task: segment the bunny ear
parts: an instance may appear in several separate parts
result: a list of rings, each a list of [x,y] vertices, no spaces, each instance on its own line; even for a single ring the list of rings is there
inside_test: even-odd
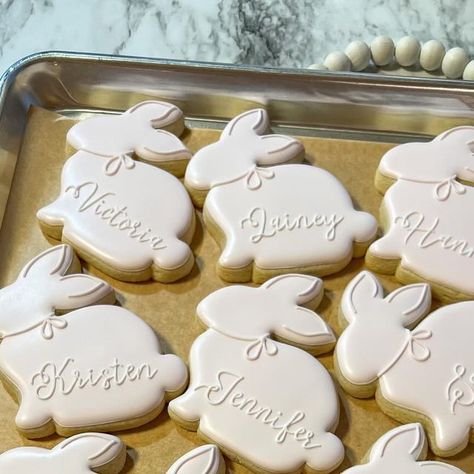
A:
[[[174,135],[166,131],[157,129],[158,130],[151,130],[145,135],[143,137],[140,144],[136,147],[135,151],[138,156],[143,159],[151,162],[170,161],[181,159],[185,159],[189,160],[191,157],[191,153],[181,141]]]
[[[399,288],[388,295],[385,299],[391,306],[396,305],[399,309],[398,313],[400,314],[404,326],[411,326],[428,313],[431,305],[431,296],[430,285],[423,283],[409,285]]]
[[[469,142],[469,135],[471,138],[471,140],[474,139],[474,127],[470,126],[460,126],[448,130],[442,133],[433,139],[433,141],[445,141],[458,138],[460,134],[464,135]]]
[[[423,474],[466,474],[462,470],[454,466],[445,463],[434,461],[424,461],[417,464],[422,468],[420,472]]]
[[[169,103],[157,101],[144,101],[128,109],[125,113],[131,115],[138,120],[146,122],[150,122],[153,128],[162,128],[183,119],[183,112],[177,107]]]
[[[267,112],[263,109],[252,109],[254,110],[247,111],[237,116],[228,123],[221,134],[221,139],[227,137],[243,135],[247,135],[252,132],[257,135],[261,135],[267,131],[269,127],[269,120]]]
[[[114,299],[114,291],[112,287],[105,282],[95,277],[84,274],[73,274],[61,277],[57,286],[57,291],[53,298],[53,302],[56,309],[63,310],[68,310],[78,308],[105,301],[112,303]]]
[[[284,135],[275,135],[267,135],[260,137],[260,147],[261,149],[258,156],[258,164],[263,165],[270,165],[279,164],[305,157],[304,156],[304,148],[301,142],[291,137]]]
[[[297,305],[301,305],[316,299],[323,293],[323,283],[321,279],[313,276],[300,274],[287,274],[285,275],[278,276],[269,280],[260,287],[268,290],[275,291],[279,294],[285,294],[290,302],[295,302]]]
[[[282,308],[282,317],[280,319],[279,325],[275,327],[273,332],[287,341],[315,348],[319,346],[324,346],[335,343],[335,337],[331,329],[319,315],[312,311],[306,308],[298,306],[288,311]]]
[[[25,266],[20,273],[19,278],[34,278],[36,277],[43,278],[54,275],[60,276],[65,275],[73,263],[74,259],[74,254],[72,248],[68,245],[63,244],[50,248],[38,255],[25,265]]]
[[[419,459],[424,457],[426,453],[426,438],[422,426],[417,423],[399,426],[384,435],[376,442],[371,451],[370,456],[370,462],[379,459],[385,459],[388,466],[393,459],[393,461],[405,458],[411,459],[415,462]]]
[[[112,462],[124,453],[125,447],[120,439],[111,435],[99,433],[84,433],[72,437],[65,440],[53,448],[53,452],[57,453],[64,458],[65,466],[82,466],[90,468],[101,467]],[[117,471],[121,470],[122,465]]]
[[[363,317],[372,308],[374,299],[383,298],[383,289],[378,279],[371,273],[367,271],[363,271],[350,281],[350,282],[344,291],[341,303],[341,307],[343,315],[349,323],[353,322],[357,317]]]
[[[175,462],[167,472],[167,474],[217,474],[221,472],[221,467],[224,462],[218,448],[214,445],[205,445],[195,449],[186,454]]]

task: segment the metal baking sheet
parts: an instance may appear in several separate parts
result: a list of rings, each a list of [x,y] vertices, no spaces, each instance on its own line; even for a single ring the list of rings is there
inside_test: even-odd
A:
[[[342,179],[356,201],[375,214],[377,202],[368,201],[366,195],[374,192],[371,182],[378,158],[389,145],[415,139],[427,139],[445,129],[464,124],[474,124],[474,83],[422,78],[390,77],[365,74],[336,74],[307,71],[240,67],[236,66],[64,53],[36,54],[17,63],[0,80],[0,216],[7,214],[0,230],[0,254],[10,258],[0,266],[0,281],[11,281],[18,265],[10,261],[23,253],[30,256],[34,249],[18,250],[18,246],[27,246],[33,237],[10,231],[15,210],[30,209],[30,213],[14,217],[33,229],[35,245],[48,245],[38,233],[34,217],[35,202],[22,205],[18,201],[35,186],[28,199],[49,197],[43,188],[59,185],[58,176],[64,157],[62,145],[45,162],[52,166],[51,182],[33,181],[39,162],[25,163],[18,159],[30,108],[38,107],[72,119],[80,119],[96,113],[117,113],[142,100],[157,99],[173,102],[185,112],[187,126],[193,131],[203,130],[207,140],[216,140],[216,134],[205,130],[221,128],[231,118],[246,109],[263,105],[269,111],[274,129],[302,137],[311,155],[321,152],[320,164]],[[198,330],[190,322],[192,307],[202,296],[224,284],[216,279],[212,266],[206,265],[182,283],[165,287],[153,283],[137,285],[112,282],[126,306],[140,314],[164,337],[165,348],[185,357]],[[164,412],[157,420],[144,427],[119,434],[130,447],[126,473],[148,474],[165,471],[175,457],[199,442],[195,435],[177,429]],[[339,431],[347,445],[347,457],[344,468],[357,461],[378,435],[394,423],[382,414],[373,401],[354,401],[342,396],[343,416]],[[342,275],[325,279],[327,292],[322,311],[334,328],[340,288],[364,263],[360,261],[352,264]],[[217,258],[218,248],[200,227],[197,249],[209,264]],[[468,472],[467,466],[474,467],[474,448],[470,447],[451,461]],[[8,447],[20,444],[50,447],[58,441],[58,436],[34,442],[11,436]],[[354,185],[351,174],[365,167],[370,175]],[[187,329],[185,336],[175,340],[172,325],[184,323]],[[14,432],[13,419],[5,416],[6,431]],[[230,464],[230,472],[248,473],[244,468]],[[321,359],[331,369],[331,354]],[[196,147],[201,135],[190,133]],[[168,312],[163,320],[158,309],[152,311],[152,306]],[[174,319],[168,315],[173,306],[177,308]],[[178,301],[186,301],[186,309],[176,306]],[[392,287],[397,283],[385,278],[384,283]],[[14,411],[14,403],[9,401],[9,410]],[[0,452],[7,447],[0,444]]]

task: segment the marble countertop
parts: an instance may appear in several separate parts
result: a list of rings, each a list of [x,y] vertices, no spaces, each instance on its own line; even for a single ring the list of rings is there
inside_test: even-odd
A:
[[[369,41],[378,35],[385,34],[397,39],[409,33],[424,41],[435,37],[449,47],[461,46],[474,56],[474,0],[174,0],[0,0],[0,72],[25,55],[44,50],[61,50],[182,59],[290,67],[304,67],[312,63],[321,62],[330,51],[344,48],[351,40],[358,39]]]

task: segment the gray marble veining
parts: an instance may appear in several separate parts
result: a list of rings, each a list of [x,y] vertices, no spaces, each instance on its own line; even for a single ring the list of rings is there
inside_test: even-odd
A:
[[[0,72],[19,58],[36,51],[55,49],[156,57],[291,67],[304,67],[315,62],[322,62],[329,52],[344,48],[351,40],[360,39],[369,41],[381,33],[397,39],[411,33],[423,41],[433,38],[439,39],[448,46],[462,46],[474,56],[474,0],[190,0],[0,0]]]

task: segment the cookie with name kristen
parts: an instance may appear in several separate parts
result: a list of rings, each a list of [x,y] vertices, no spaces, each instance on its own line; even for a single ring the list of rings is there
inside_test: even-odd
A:
[[[404,425],[391,430],[385,434],[375,443],[366,457],[366,463],[345,470],[342,474],[389,474],[393,473],[414,474],[465,474],[460,469],[445,463],[426,460],[427,450],[426,438],[422,426],[416,423],[414,424]]]
[[[187,384],[187,370],[183,361],[172,354],[160,354],[160,345],[154,332],[147,324],[130,311],[114,305],[97,303],[110,302],[113,297],[113,290],[108,284],[90,275],[70,273],[74,269],[74,254],[69,246],[61,245],[46,250],[28,263],[14,283],[0,290],[0,305],[2,309],[0,320],[0,372],[6,389],[18,400],[19,406],[15,421],[18,431],[30,438],[44,437],[56,432],[64,436],[86,431],[112,431],[137,427],[155,418],[162,410],[166,401],[182,393]]]
[[[367,398],[375,396],[378,404],[385,413],[403,423],[410,421],[422,423],[427,433],[431,450],[438,456],[454,456],[467,446],[474,423],[474,349],[471,336],[474,330],[474,302],[462,302],[442,307],[425,317],[430,310],[431,296],[429,284],[419,283],[401,287],[384,297],[383,289],[374,274],[364,271],[355,277],[346,288],[342,297],[340,310],[341,324],[346,327],[337,343],[335,353],[335,365],[337,377],[344,390],[356,397]]]
[[[126,458],[125,446],[119,438],[108,434],[100,433],[83,433],[64,440],[50,450],[36,447],[21,447],[9,450],[0,455],[0,472],[4,473],[27,474],[64,474],[67,470],[67,474],[84,474],[88,473],[117,474],[121,472],[124,466]]]
[[[283,135],[263,135],[268,127],[268,116],[265,110],[257,109],[242,113],[231,121],[224,130],[219,141],[201,149],[190,161],[185,176],[185,185],[196,201],[196,189],[207,195],[203,208],[204,219],[208,229],[223,249],[216,268],[220,277],[230,282],[249,281],[262,282],[274,276],[289,272],[314,274],[320,276],[337,272],[346,266],[352,258],[362,256],[376,235],[377,225],[375,218],[369,214],[355,210],[348,192],[334,176],[321,168],[300,164],[286,164],[303,157],[303,146],[297,139]]]
[[[213,445],[203,445],[187,453],[177,460],[168,470],[165,474],[225,474],[226,469],[224,460],[217,446]]]
[[[400,283],[428,282],[431,286],[434,296],[446,303],[474,298],[474,283],[471,277],[474,271],[474,225],[469,217],[474,210],[474,154],[474,127],[463,126],[446,131],[428,143],[410,143],[397,146],[385,154],[380,163],[375,182],[377,189],[385,193],[381,209],[381,220],[385,235],[369,247],[366,257],[367,266],[378,273],[395,274]]]
[[[101,116],[86,120],[73,126],[68,133],[68,141],[80,150],[67,160],[62,170],[60,196],[52,203],[40,209],[37,214],[42,230],[47,236],[71,245],[81,258],[114,278],[125,281],[141,281],[151,279],[166,283],[177,280],[187,275],[193,267],[194,259],[190,246],[195,226],[195,214],[191,199],[180,181],[171,174],[159,168],[133,159],[133,152],[144,160],[162,165],[164,159],[189,159],[190,154],[178,138],[168,132],[157,130],[153,126],[175,123],[183,114],[173,105],[157,102],[145,102],[136,106],[119,116]]]
[[[135,105],[121,114],[97,115],[75,124],[69,131],[67,135],[67,144],[76,150],[82,150],[102,157],[107,172],[111,173],[120,166],[134,167],[134,159],[138,159],[159,167],[179,177],[183,175],[191,155],[190,151],[186,147],[178,138],[184,131],[184,116],[181,110],[172,104],[164,102],[150,100]]]
[[[169,404],[169,415],[186,429],[197,430],[200,436],[218,445],[227,456],[256,472],[291,473],[303,471],[310,473],[327,473],[337,468],[344,456],[343,444],[334,433],[339,419],[339,400],[331,377],[323,365],[300,347],[306,348],[314,353],[328,350],[334,345],[335,337],[328,325],[311,309],[318,305],[323,293],[322,281],[316,277],[290,274],[273,278],[258,288],[235,285],[218,290],[202,300],[197,309],[197,317],[209,329],[193,342],[190,354],[191,382],[188,390]]]

